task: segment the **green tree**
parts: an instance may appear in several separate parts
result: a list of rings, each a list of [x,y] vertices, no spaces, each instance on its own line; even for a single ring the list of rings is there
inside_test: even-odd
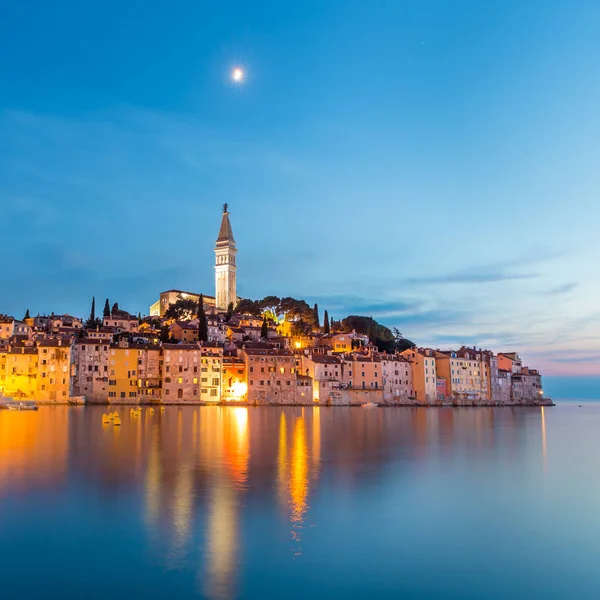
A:
[[[208,342],[208,325],[206,315],[204,309],[203,295],[201,294],[199,299],[198,306],[198,327],[199,331],[198,336],[198,340],[202,342]]]
[[[226,316],[225,318],[227,322],[232,318],[234,310],[234,306],[233,302],[230,302],[227,307]]]
[[[259,305],[263,313],[266,312],[277,316],[282,313],[280,313],[280,305],[281,301],[279,297],[275,296],[267,296],[258,302]]]
[[[181,320],[191,320],[198,312],[198,303],[192,299],[179,297],[174,304],[170,304],[165,313],[164,317],[168,319]]]
[[[324,311],[323,332],[325,334],[329,334],[330,332],[330,323],[329,319],[328,312],[327,310]]]
[[[107,297],[106,299],[103,311],[103,316],[106,317],[110,317],[111,312],[110,309],[109,300]]]
[[[314,325],[316,328],[320,328],[320,322],[318,305],[319,304],[315,303],[313,309],[313,313]]]
[[[267,339],[268,335],[268,325],[267,321],[266,316],[263,318],[263,322],[261,328],[261,338],[266,339]]]
[[[92,328],[96,326],[95,305],[95,297],[93,297],[92,302],[91,308],[90,315],[86,324],[88,327]]]
[[[24,321],[28,319],[30,319],[30,313],[29,309],[27,309],[24,317],[23,320]]]
[[[255,316],[261,316],[262,312],[259,302],[248,299],[240,299],[236,307],[235,312],[241,314],[249,314]]]
[[[118,302],[115,302],[112,307],[111,312],[111,314],[114,314],[118,312],[119,311],[119,307]]]

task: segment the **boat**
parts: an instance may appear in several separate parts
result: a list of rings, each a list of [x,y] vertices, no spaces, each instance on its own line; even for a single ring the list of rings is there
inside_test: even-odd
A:
[[[6,403],[8,409],[15,411],[37,411],[39,406],[33,401],[22,401],[8,400]]]
[[[378,404],[377,404],[373,402],[368,402],[360,405],[363,408],[371,408],[378,407]]]
[[[0,396],[0,409],[8,409],[8,402],[12,402],[13,400],[13,398],[12,397],[8,397]]]
[[[68,405],[84,405],[86,400],[85,396],[74,396],[67,398]]]

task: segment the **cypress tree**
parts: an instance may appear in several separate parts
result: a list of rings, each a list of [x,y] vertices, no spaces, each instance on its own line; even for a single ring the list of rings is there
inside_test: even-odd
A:
[[[327,310],[324,311],[323,332],[325,334],[329,334],[330,332],[330,323],[328,314]]]
[[[90,315],[88,321],[88,327],[94,327],[96,319],[95,314],[95,297],[93,297],[92,302]]]
[[[316,328],[319,328],[320,326],[319,311],[317,302],[316,304],[315,302],[313,310],[314,316],[314,324]]]
[[[28,319],[30,319],[30,313],[29,309],[27,309],[24,317],[23,320],[24,321]]]
[[[232,318],[234,309],[234,305],[231,301],[228,305],[226,315],[226,320],[227,322]]]
[[[266,317],[263,317],[263,321],[261,329],[261,338],[266,339],[267,339],[268,335],[268,326],[267,322]]]
[[[332,316],[330,319],[330,331],[333,330],[334,326],[334,321]]]
[[[119,307],[118,302],[115,302],[112,307],[111,314],[111,315],[116,313],[119,311]]]
[[[204,309],[203,295],[201,294],[199,299],[198,308],[198,322],[199,320],[198,329],[198,340],[204,342],[208,342],[208,331],[206,315]]]
[[[170,340],[170,336],[169,327],[165,325],[164,324],[161,328],[160,335],[160,341],[163,343],[168,343]]]
[[[107,298],[105,302],[103,313],[103,316],[106,317],[110,317],[111,312],[110,310],[109,299]]]

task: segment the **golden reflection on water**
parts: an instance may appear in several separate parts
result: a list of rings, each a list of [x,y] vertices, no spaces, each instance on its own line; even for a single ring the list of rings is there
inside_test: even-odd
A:
[[[300,415],[292,415],[291,440],[288,431],[286,414],[282,411],[279,420],[279,426],[277,460],[277,487],[279,504],[288,514],[292,526],[291,537],[298,545],[295,549],[295,556],[301,555],[301,549],[299,545],[309,506],[308,501],[311,477],[316,480],[319,470],[321,447],[320,408],[312,408],[311,413],[311,450],[309,451],[307,427],[307,419],[303,408]]]
[[[542,451],[544,471],[545,473],[547,469],[547,447],[546,426],[544,406],[541,406],[541,420],[542,442]]]
[[[42,484],[47,481],[55,481],[63,476],[67,467],[69,436],[69,421],[70,413],[67,407],[61,407],[61,410],[51,411],[24,412],[5,410],[0,410],[0,494],[7,485],[17,488],[26,484]]]

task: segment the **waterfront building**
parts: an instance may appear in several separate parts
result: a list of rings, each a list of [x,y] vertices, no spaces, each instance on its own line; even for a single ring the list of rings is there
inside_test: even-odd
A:
[[[521,372],[522,365],[522,361],[520,356],[515,352],[511,352],[507,353],[500,353],[497,355],[498,359],[498,366],[500,369],[507,370],[514,374],[517,374]]]
[[[436,370],[436,358],[433,350],[426,348],[411,348],[400,353],[409,360],[411,365],[414,392],[414,396],[417,401],[421,403],[433,403],[437,398],[437,382],[438,374]]]
[[[306,377],[309,377],[313,384],[312,394],[313,400],[317,402],[326,402],[332,392],[340,389],[341,385],[345,385],[345,381],[343,371],[345,365],[341,357],[325,354],[311,354],[303,354],[298,357],[296,363],[301,374]]]
[[[221,399],[225,402],[243,402],[247,400],[248,396],[248,390],[246,368],[244,360],[235,356],[228,355],[222,357],[222,382]]]
[[[87,338],[75,340],[72,351],[73,373],[73,382],[72,387],[73,395],[78,396],[84,395],[89,402],[106,402],[108,398],[109,352],[109,342]]]
[[[109,365],[108,398],[109,402],[114,403],[133,403],[137,402],[138,377],[137,372],[137,367],[138,349],[142,349],[142,346],[132,345],[125,341],[115,344],[111,344],[109,352]]]
[[[513,395],[512,380],[512,373],[507,370],[498,368],[498,384],[495,396],[492,401],[502,404],[508,404],[512,402]]]
[[[58,337],[56,338],[46,338],[37,341],[37,361],[38,369],[35,399],[44,402],[65,402],[71,394],[71,364],[72,360],[71,353],[71,341]]]
[[[208,343],[201,343],[201,402],[221,402],[223,361],[223,348],[216,344]]]
[[[436,351],[436,370],[437,376],[446,380],[448,394],[451,398],[475,401],[487,401],[489,397],[489,369],[481,350],[473,348],[462,347],[458,350]]]
[[[512,373],[511,377],[513,392],[513,401],[517,403],[536,399],[543,395],[540,376],[538,371],[527,367],[522,367],[520,373]]]
[[[4,395],[15,398],[28,399],[34,398],[37,388],[38,356],[37,348],[33,342],[27,341],[14,344],[6,351]]]
[[[162,382],[163,360],[163,352],[160,345],[146,343],[137,349],[138,359],[137,357],[138,399],[140,403],[159,402],[162,400]]]
[[[414,396],[414,388],[412,378],[412,370],[410,362],[406,357],[399,355],[386,356],[386,355],[381,357],[382,377],[382,382],[385,400],[397,400],[401,398],[410,398]]]
[[[296,364],[294,355],[290,350],[250,348],[245,347],[240,352],[240,357],[245,361],[248,380],[248,401],[253,403],[266,404],[295,404],[297,383],[296,372]]]
[[[366,354],[356,352],[343,355],[342,359],[344,364],[343,375],[343,382],[350,388],[366,390],[383,390],[383,379],[381,359],[376,355],[372,353]]]
[[[199,402],[200,396],[200,367],[201,351],[198,343],[187,343],[183,344],[163,344],[162,348],[163,354],[163,365],[162,398],[163,403]]]

